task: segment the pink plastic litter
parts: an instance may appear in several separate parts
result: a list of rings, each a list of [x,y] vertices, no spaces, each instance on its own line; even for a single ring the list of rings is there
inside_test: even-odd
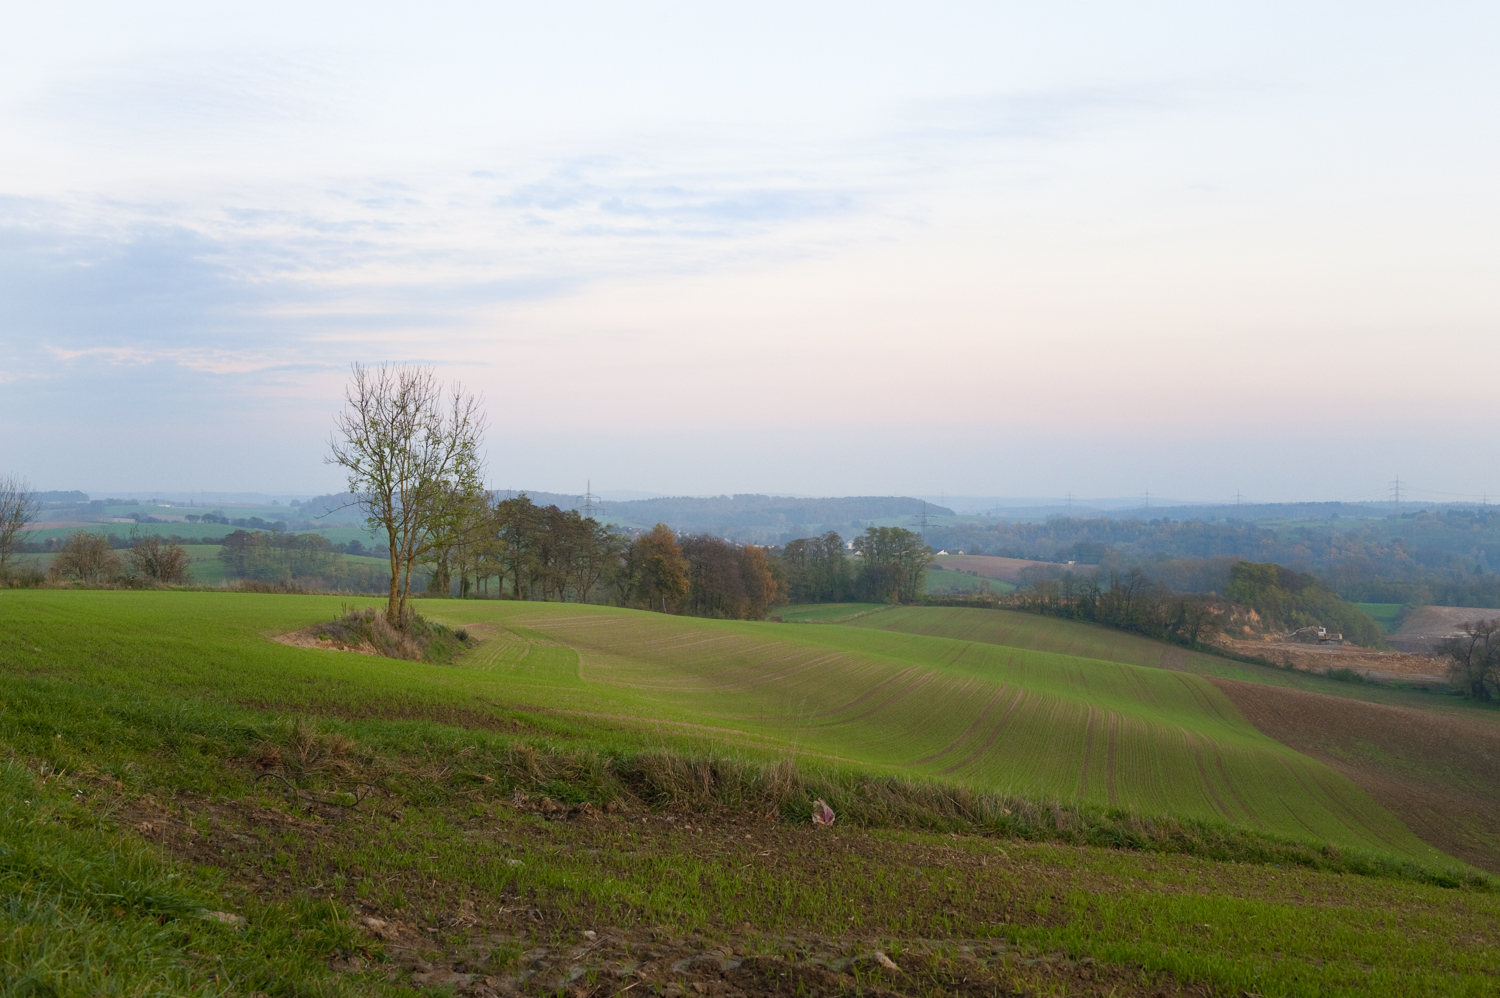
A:
[[[832,809],[821,799],[817,799],[812,806],[812,823],[821,826],[832,826],[835,821],[835,815]]]

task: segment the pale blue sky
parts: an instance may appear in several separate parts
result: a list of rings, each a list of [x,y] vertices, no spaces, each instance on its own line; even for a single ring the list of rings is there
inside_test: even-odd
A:
[[[1375,492],[1397,474],[1433,495],[1500,493],[1495,462],[1494,370],[1500,358],[1500,196],[1493,176],[1500,147],[1500,9],[1484,4],[1041,4],[515,4],[0,4],[0,466],[47,488],[323,491],[339,481],[320,461],[349,361],[425,361],[487,396],[494,485],[691,492],[1058,494],[1335,499]]]

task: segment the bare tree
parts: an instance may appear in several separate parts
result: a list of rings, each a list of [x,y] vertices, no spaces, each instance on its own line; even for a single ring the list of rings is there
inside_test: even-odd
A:
[[[370,530],[385,530],[390,554],[388,621],[397,628],[404,628],[413,567],[445,535],[456,508],[481,490],[479,448],[484,425],[478,397],[455,386],[447,393],[430,368],[385,364],[374,368],[355,363],[345,396],[346,408],[335,417],[336,428],[327,462],[346,469],[348,488],[366,514]]]
[[[40,507],[33,491],[24,479],[8,475],[0,476],[0,580],[8,577],[7,562],[27,536],[25,530],[26,525],[35,520]]]
[[[1490,701],[1492,687],[1500,686],[1500,618],[1462,623],[1460,635],[1444,639],[1439,645],[1437,651],[1449,659],[1448,676],[1462,694],[1481,701]]]
[[[104,534],[78,529],[70,536],[54,559],[48,572],[55,578],[76,581],[92,585],[104,585],[115,581],[124,571],[123,562],[111,547],[109,537]]]
[[[145,537],[133,536],[128,558],[128,569],[133,578],[155,583],[170,584],[186,584],[190,575],[189,558],[184,548],[175,543],[168,543],[159,535],[150,535]]]

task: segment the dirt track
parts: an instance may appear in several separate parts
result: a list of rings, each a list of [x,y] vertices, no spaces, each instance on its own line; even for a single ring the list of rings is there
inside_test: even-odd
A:
[[[1263,733],[1336,769],[1398,816],[1419,837],[1441,850],[1491,872],[1500,873],[1500,790],[1494,777],[1500,770],[1500,715],[1454,716],[1410,708],[1382,705],[1297,690],[1219,678],[1210,678],[1235,704],[1242,714]]]
[[[1351,668],[1373,679],[1403,679],[1446,684],[1444,664],[1430,656],[1393,652],[1381,652],[1352,645],[1319,645],[1296,642],[1237,640],[1229,640],[1226,645],[1235,653],[1256,657],[1277,663],[1291,662],[1294,667],[1308,672],[1325,673],[1332,669]]]

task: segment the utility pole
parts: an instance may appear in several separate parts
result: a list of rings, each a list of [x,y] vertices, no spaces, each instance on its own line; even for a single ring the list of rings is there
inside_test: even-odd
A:
[[[1151,507],[1151,496],[1148,489],[1144,494],[1145,509],[1149,510]]]
[[[1401,502],[1401,482],[1398,473],[1392,486],[1393,492],[1393,502],[1398,508]]]
[[[597,507],[596,504],[598,497],[591,493],[591,480],[587,480],[586,485],[586,491],[584,495],[580,497],[582,509],[583,518],[594,518]]]
[[[1072,502],[1073,498],[1070,489],[1067,495],[1067,506],[1068,514],[1071,518]]]
[[[1238,489],[1234,498],[1234,503],[1236,507],[1240,507],[1242,498],[1240,491]]]

